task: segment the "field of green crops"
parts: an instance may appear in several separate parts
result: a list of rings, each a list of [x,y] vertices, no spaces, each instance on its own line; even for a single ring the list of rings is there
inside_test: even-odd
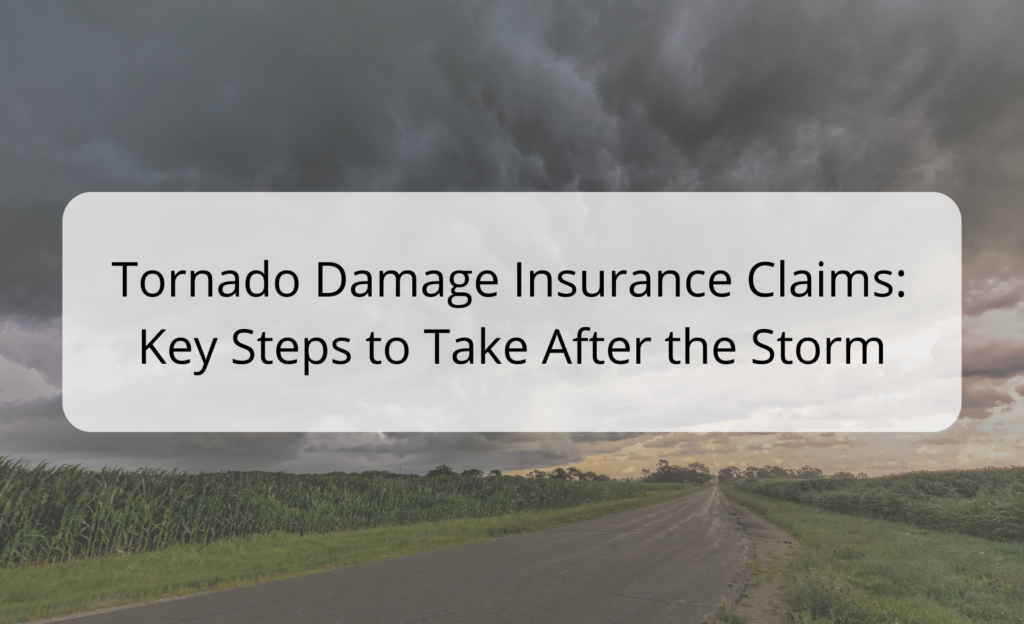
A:
[[[85,557],[154,550],[173,545],[209,543],[221,539],[282,531],[301,534],[409,524],[419,522],[493,516],[526,511],[564,508],[640,496],[653,487],[648,484],[616,482],[577,482],[516,477],[486,477],[450,476],[430,478],[405,475],[299,474],[256,472],[190,473],[145,469],[134,471],[111,469],[94,471],[71,466],[29,466],[0,457],[0,566],[9,567],[38,562],[60,562]]]
[[[805,504],[829,511],[900,521],[926,528],[976,536],[994,540],[1024,542],[1024,468],[953,471],[934,473],[924,472],[868,479],[821,479],[801,481],[761,481],[740,483],[740,489],[787,501]]]

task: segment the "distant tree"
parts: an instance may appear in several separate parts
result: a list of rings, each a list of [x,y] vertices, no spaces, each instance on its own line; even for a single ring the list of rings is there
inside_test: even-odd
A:
[[[856,478],[861,479],[865,479],[870,478],[868,474],[864,472],[861,472],[856,475]]]
[[[642,480],[653,483],[694,483],[701,484],[711,480],[710,469],[698,462],[692,462],[685,468],[671,464],[666,460],[660,459],[654,471],[642,470],[643,476]]]
[[[851,479],[856,478],[855,475],[849,472],[840,471],[833,474],[830,478],[833,479]]]
[[[718,471],[718,475],[720,479],[724,480],[729,479],[736,479],[742,477],[742,471],[738,467],[734,466],[728,466],[723,468]]]
[[[462,476],[473,477],[481,477],[484,475],[483,471],[473,468],[475,469],[471,469],[465,470],[461,473]]]
[[[698,462],[688,462],[688,468],[693,471],[704,474],[710,475],[710,470],[705,464]]]
[[[406,473],[404,474],[387,471],[364,471],[360,473],[352,473],[355,475],[357,474],[362,477],[369,478],[403,479],[419,478],[419,475]]]
[[[502,472],[497,469],[493,469],[489,472],[488,476],[493,477],[500,477],[502,476]]]
[[[744,476],[749,479],[756,479],[758,475],[759,469],[752,466],[748,466],[743,472]]]
[[[431,470],[426,474],[427,477],[431,477],[452,476],[456,474],[452,468],[446,465],[442,464]]]
[[[547,478],[549,479],[571,481],[611,481],[612,478],[604,474],[599,474],[593,471],[583,471],[576,467],[571,467],[567,469],[558,467],[546,472],[542,470],[537,469],[527,473],[526,477],[537,479]],[[493,471],[491,471],[492,476],[500,476],[500,471]]]
[[[805,479],[814,479],[823,477],[823,470],[806,465],[795,471],[796,472],[795,477]]]

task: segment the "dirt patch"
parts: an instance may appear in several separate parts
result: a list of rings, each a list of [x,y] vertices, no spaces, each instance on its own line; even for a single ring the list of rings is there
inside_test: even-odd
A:
[[[741,616],[737,621],[744,621],[748,624],[780,624],[785,622],[787,610],[785,600],[786,570],[802,547],[792,535],[750,511],[730,501],[730,505],[736,511],[736,518],[743,531],[745,537],[751,541],[750,557],[747,562],[750,574],[738,603],[729,609],[731,613]]]

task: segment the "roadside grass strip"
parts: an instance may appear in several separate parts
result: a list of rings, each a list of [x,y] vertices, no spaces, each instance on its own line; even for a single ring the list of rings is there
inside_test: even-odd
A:
[[[162,550],[79,560],[56,564],[28,565],[0,570],[0,623],[7,624],[246,585],[467,544],[593,518],[668,501],[704,489],[686,485],[669,488],[649,486],[637,497],[561,509],[522,512],[486,518],[467,518],[358,530],[302,535],[280,531],[246,537],[222,539],[205,544],[171,546]]]
[[[789,571],[790,579],[787,602],[793,620],[801,624],[884,624],[1024,623],[1024,544],[998,541],[917,527],[906,523],[841,514],[728,487],[721,488],[729,498],[793,534],[804,547]]]
[[[831,511],[910,523],[924,528],[944,530],[995,540],[1024,542],[1024,468],[1010,468],[935,472],[920,472],[894,476],[865,479],[764,480],[738,484],[740,489],[792,502],[804,504]]]

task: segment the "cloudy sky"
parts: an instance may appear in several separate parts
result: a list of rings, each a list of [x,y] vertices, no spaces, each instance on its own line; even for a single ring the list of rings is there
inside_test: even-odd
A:
[[[388,469],[424,470],[444,461],[457,468],[527,469],[572,464],[623,477],[664,458],[721,465],[805,464],[878,473],[904,469],[1022,463],[1024,438],[1024,122],[1024,5],[1015,0],[968,2],[889,0],[884,2],[404,3],[177,3],[154,7],[136,3],[4,2],[0,20],[0,454],[37,461],[208,469],[339,470]],[[216,434],[85,434],[68,425],[61,411],[61,218],[63,207],[80,192],[125,191],[572,191],[941,191],[955,200],[963,215],[963,411],[956,425],[938,434]]]

